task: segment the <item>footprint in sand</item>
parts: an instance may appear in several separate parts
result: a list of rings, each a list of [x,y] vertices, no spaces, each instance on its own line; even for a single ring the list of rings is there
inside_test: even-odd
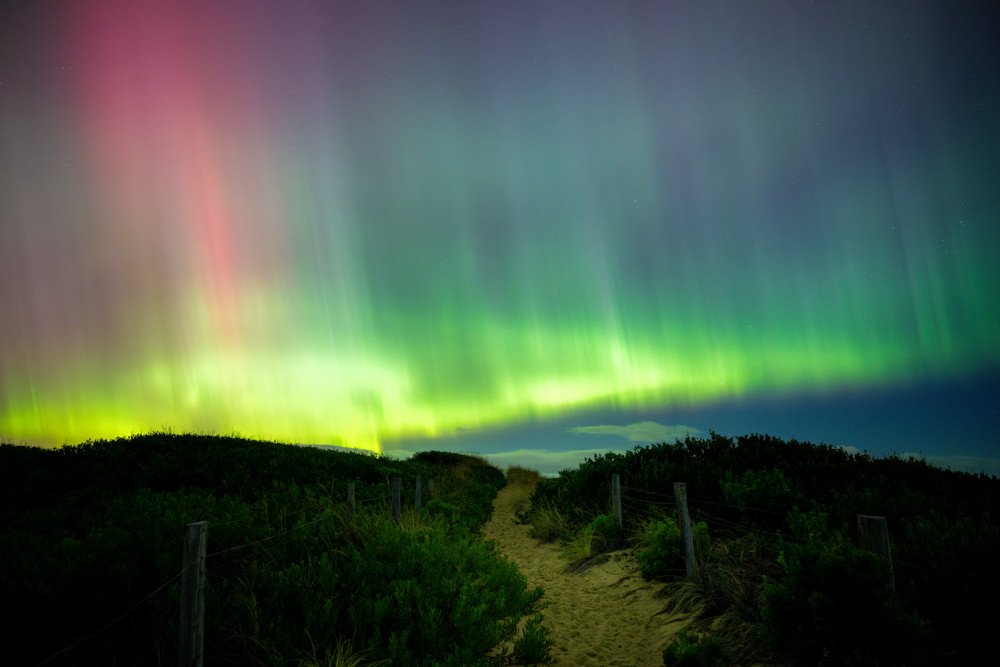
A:
[[[685,616],[663,614],[664,601],[656,596],[661,586],[644,581],[631,552],[616,552],[608,561],[579,573],[564,572],[566,562],[556,545],[542,543],[528,535],[529,526],[517,523],[515,508],[518,497],[523,498],[523,490],[509,484],[496,496],[492,518],[483,528],[486,537],[496,541],[505,555],[519,567],[531,587],[540,586],[546,591],[542,600],[545,621],[555,645],[551,652],[556,664],[626,666],[662,665],[662,650],[687,623]]]

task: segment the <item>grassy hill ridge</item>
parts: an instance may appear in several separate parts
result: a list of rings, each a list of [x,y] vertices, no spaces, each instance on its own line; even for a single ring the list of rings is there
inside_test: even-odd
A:
[[[541,592],[528,590],[521,573],[476,535],[505,476],[482,459],[444,452],[421,453],[404,462],[375,456],[212,436],[152,434],[50,450],[0,444],[0,599],[4,599],[4,628],[9,637],[3,656],[15,664],[159,664],[176,662],[178,595],[182,527],[191,521],[208,520],[206,664],[349,664],[387,660],[395,664],[479,664],[492,647],[513,637],[519,619],[533,612]],[[391,478],[404,478],[404,515],[397,526],[388,513]],[[424,486],[421,512],[411,509],[416,476],[436,482],[432,493]],[[348,482],[356,484],[357,512],[352,515],[345,501]]]
[[[626,543],[636,548],[649,576],[676,581],[674,600],[702,616],[701,628],[730,650],[730,659],[740,662],[767,660],[814,664],[979,664],[993,652],[991,633],[997,619],[995,605],[1000,596],[1000,575],[994,566],[1000,543],[995,519],[1000,501],[1000,481],[994,477],[942,470],[917,459],[850,453],[839,448],[756,435],[731,438],[715,435],[596,456],[554,478],[541,480],[533,494],[531,518],[538,536],[563,540],[590,553]],[[885,516],[889,527],[896,591],[888,591],[886,564],[857,546],[858,514]],[[686,580],[673,494],[673,482],[686,482],[698,551],[700,581]],[[609,480],[614,473],[621,475],[625,526],[621,533],[610,515]],[[693,638],[674,654],[701,651]]]

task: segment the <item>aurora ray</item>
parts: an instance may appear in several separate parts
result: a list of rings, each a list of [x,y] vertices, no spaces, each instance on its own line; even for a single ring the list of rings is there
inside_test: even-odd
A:
[[[986,29],[961,32],[935,3],[909,3],[906,9],[850,3],[818,8],[789,3],[571,3],[411,3],[120,2],[93,0],[83,3],[30,3],[6,16],[0,75],[0,436],[45,444],[168,428],[377,448],[382,440],[560,417],[580,409],[664,409],[756,396],[892,385],[1000,371],[997,72]]]

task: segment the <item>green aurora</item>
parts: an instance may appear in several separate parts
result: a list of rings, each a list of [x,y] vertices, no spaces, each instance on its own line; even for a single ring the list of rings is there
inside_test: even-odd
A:
[[[930,3],[906,13],[849,2],[839,18],[784,4],[777,22],[742,4],[627,9],[586,2],[574,17],[545,2],[530,10],[472,2],[443,21],[429,8],[367,10],[303,5],[278,17],[268,3],[249,3],[238,21],[218,2],[169,14],[156,2],[118,12],[107,2],[19,14],[22,34],[2,51],[7,101],[0,109],[0,315],[0,437],[49,445],[165,428],[377,449],[385,438],[425,437],[563,416],[579,410],[662,410],[754,396],[892,385],[1000,371],[1000,246],[996,72],[976,87],[955,84],[954,73],[980,55],[974,34],[957,53]]]

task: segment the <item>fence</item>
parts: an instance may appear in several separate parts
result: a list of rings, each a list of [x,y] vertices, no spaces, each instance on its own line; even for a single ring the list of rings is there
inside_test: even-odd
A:
[[[208,559],[259,545],[287,535],[296,530],[314,525],[322,519],[296,524],[287,530],[256,540],[212,552],[207,551],[209,522],[205,521],[189,523],[183,527],[182,542],[182,562],[180,570],[127,610],[93,632],[52,654],[39,665],[50,664],[63,655],[107,632],[158,596],[164,593],[179,580],[180,596],[179,610],[180,614],[178,642],[178,665],[182,667],[201,667],[204,662],[205,591]],[[390,500],[389,510],[395,523],[399,524],[402,517],[402,478],[394,477],[391,481],[389,494],[357,500],[356,485],[353,481],[346,485],[346,502],[351,518],[355,516],[359,504]],[[422,506],[423,484],[420,475],[414,479],[413,512],[419,512]],[[428,495],[433,495],[434,481],[429,479],[426,483]]]
[[[47,664],[78,646],[106,632],[180,580],[180,617],[178,643],[178,664],[184,667],[203,665],[204,656],[205,589],[208,559],[262,544],[324,520],[318,520],[297,524],[286,530],[264,538],[212,552],[207,552],[208,522],[200,521],[185,525],[183,535],[183,558],[180,570],[127,610],[94,632],[53,654],[41,664]],[[622,486],[620,474],[612,474],[610,482],[610,496],[613,513],[621,529],[628,514],[647,517],[662,516],[664,508],[672,506],[677,515],[682,534],[686,577],[695,580],[699,579],[698,558],[695,548],[690,511],[690,503],[704,506],[737,507],[688,497],[686,483],[673,483],[673,495]],[[860,546],[886,559],[889,566],[889,586],[895,591],[892,558],[886,518],[881,516],[857,515]],[[402,478],[396,477],[390,481],[388,494],[358,500],[355,482],[346,484],[346,503],[353,518],[359,504],[389,500],[389,510],[394,521],[398,524],[402,516]],[[419,476],[414,479],[413,511],[420,511],[423,499],[423,482]],[[778,514],[761,508],[736,507],[742,510]],[[434,480],[426,480],[428,495],[433,495]],[[717,522],[727,523],[719,517],[713,517]],[[732,525],[745,529],[749,527]]]
[[[666,505],[668,500],[673,500],[681,529],[686,576],[694,581],[699,579],[697,555],[695,549],[687,492],[686,483],[680,482],[673,483],[673,496],[640,489],[623,488],[631,492],[645,494],[648,498],[642,499],[623,495],[620,475],[616,473],[611,475],[611,506],[619,528],[623,528],[627,502],[632,510],[648,515],[652,513],[646,507],[661,507]],[[886,517],[858,514],[857,519],[859,546],[885,560],[888,566],[888,580],[887,585],[891,591],[895,592],[895,577]],[[738,509],[774,514],[778,513],[758,508],[738,507]],[[698,501],[707,505],[729,506],[707,501]]]

